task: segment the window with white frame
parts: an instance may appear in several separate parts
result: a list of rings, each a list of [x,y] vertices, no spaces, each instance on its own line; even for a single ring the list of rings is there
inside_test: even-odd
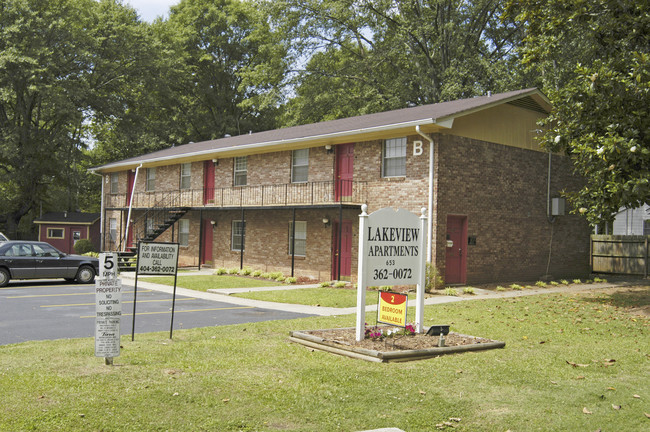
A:
[[[180,172],[180,189],[190,189],[191,187],[191,163],[184,163],[179,167],[181,167]]]
[[[306,256],[306,231],[307,221],[295,221],[295,243],[294,238],[293,222],[289,222],[289,247],[288,252],[291,256],[293,252],[293,247],[295,244],[295,256]]]
[[[308,171],[309,153],[309,149],[301,149],[299,150],[294,150],[292,153],[292,160],[291,183],[303,183],[308,181]]]
[[[382,170],[382,177],[391,177],[406,176],[406,155],[407,141],[405,137],[399,138],[385,140],[383,145]]]
[[[109,221],[109,233],[110,239],[113,243],[117,241],[117,219],[115,218],[110,218]]]
[[[119,174],[117,173],[111,173],[110,176],[110,193],[113,194],[117,194],[119,190]]]
[[[232,225],[231,250],[236,251],[241,251],[244,244],[245,236],[245,221],[237,220],[232,220]]]
[[[188,219],[180,219],[179,222],[179,242],[180,246],[185,246],[185,247],[189,245],[190,222]]]
[[[157,168],[147,168],[146,173],[146,191],[149,192],[155,191],[156,169]]]
[[[233,182],[234,186],[243,186],[247,184],[247,156],[243,156],[239,157],[234,157],[234,175]]]

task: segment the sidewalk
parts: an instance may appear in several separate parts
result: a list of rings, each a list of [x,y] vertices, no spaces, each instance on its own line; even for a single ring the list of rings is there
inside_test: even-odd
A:
[[[356,307],[344,308],[336,308],[272,302],[234,297],[230,293],[260,291],[287,290],[318,287],[318,284],[310,285],[288,285],[269,287],[230,289],[216,289],[204,292],[177,287],[176,293],[180,295],[227,303],[243,306],[249,306],[267,309],[321,316],[332,316],[356,314]],[[463,301],[502,298],[510,298],[561,292],[568,293],[575,293],[598,289],[634,285],[650,285],[650,281],[645,279],[639,279],[634,281],[617,281],[602,283],[581,284],[550,286],[543,288],[528,288],[518,291],[496,291],[474,288],[475,294],[459,296],[434,295],[424,300],[425,305],[442,304]],[[146,281],[147,277],[143,276],[138,278],[138,287],[173,294],[173,286],[157,284]],[[183,272],[183,276],[212,274],[212,269],[190,272]],[[134,281],[135,273],[124,273],[120,275],[121,279]],[[366,312],[377,311],[377,304],[366,306]]]

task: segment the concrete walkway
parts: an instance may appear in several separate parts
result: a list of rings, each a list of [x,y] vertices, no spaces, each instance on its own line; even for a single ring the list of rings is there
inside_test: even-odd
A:
[[[234,297],[229,294],[240,292],[286,290],[319,287],[316,285],[288,285],[269,287],[230,289],[216,289],[204,292],[177,287],[176,293],[180,295],[233,304],[243,306],[249,306],[267,309],[323,316],[336,316],[356,313],[356,307],[344,308],[325,307],[272,302]],[[598,289],[634,285],[650,285],[650,280],[644,279],[636,279],[632,282],[628,280],[615,282],[550,286],[543,288],[525,288],[519,291],[510,290],[506,291],[497,291],[474,288],[475,294],[471,295],[449,296],[442,294],[425,298],[424,305],[431,305],[473,300],[500,298],[510,298],[551,293],[575,293]],[[138,277],[138,287],[173,294],[173,286],[157,284],[146,281],[147,276]],[[204,275],[213,273],[211,269],[191,272],[181,272],[180,276]],[[124,272],[119,276],[126,282],[134,280],[136,274]],[[366,312],[377,311],[377,304],[366,306]]]

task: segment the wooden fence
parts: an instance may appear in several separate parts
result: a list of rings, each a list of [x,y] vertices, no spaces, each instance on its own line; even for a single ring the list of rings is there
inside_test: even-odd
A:
[[[648,276],[650,268],[649,255],[649,244],[650,236],[606,235],[592,235],[590,251],[592,272],[597,273],[604,273]]]

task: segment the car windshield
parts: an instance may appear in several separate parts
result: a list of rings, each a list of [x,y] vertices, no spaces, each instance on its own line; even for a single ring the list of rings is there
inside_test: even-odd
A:
[[[0,233],[0,242],[5,242],[10,240],[4,235],[5,234]]]

